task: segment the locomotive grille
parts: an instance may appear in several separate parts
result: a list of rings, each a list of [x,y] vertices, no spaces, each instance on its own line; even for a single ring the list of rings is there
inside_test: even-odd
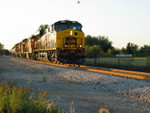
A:
[[[65,37],[64,46],[66,48],[77,48],[77,38],[71,37],[67,37],[66,39]]]

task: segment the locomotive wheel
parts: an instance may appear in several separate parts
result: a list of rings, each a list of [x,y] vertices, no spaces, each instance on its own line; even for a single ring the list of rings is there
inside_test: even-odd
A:
[[[47,58],[50,62],[54,62],[54,64],[56,60],[57,62],[56,58],[56,54],[55,51],[49,51],[47,54]]]

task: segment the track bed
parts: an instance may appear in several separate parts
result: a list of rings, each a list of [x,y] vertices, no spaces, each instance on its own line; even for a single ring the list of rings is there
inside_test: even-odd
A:
[[[75,111],[75,113],[98,113],[99,108],[105,108],[109,109],[111,113],[146,113],[150,112],[150,85],[149,81],[126,78],[117,76],[113,76],[109,74],[105,74],[89,71],[86,69],[82,70],[78,67],[72,68],[56,66],[47,64],[43,64],[35,62],[31,62],[10,57],[0,57],[0,66],[1,72],[0,70],[1,81],[8,81],[12,84],[14,84],[18,86],[30,88],[31,90],[39,92],[45,90],[49,91],[49,97],[50,101],[59,105],[64,111],[69,112],[72,107]]]

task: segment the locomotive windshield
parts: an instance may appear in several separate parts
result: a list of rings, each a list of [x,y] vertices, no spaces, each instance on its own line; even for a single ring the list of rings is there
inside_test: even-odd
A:
[[[73,25],[69,25],[69,29],[75,29],[81,31],[82,26],[80,25],[75,24]]]
[[[59,31],[69,29],[74,29],[80,31],[82,31],[82,25],[80,23],[71,21],[60,21],[54,24],[56,32],[57,31]]]

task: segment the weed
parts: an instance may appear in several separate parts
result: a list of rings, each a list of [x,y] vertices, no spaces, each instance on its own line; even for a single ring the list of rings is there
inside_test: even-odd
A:
[[[5,74],[0,73],[0,82],[3,82],[5,80],[4,75]]]
[[[31,98],[30,93],[31,95],[31,93],[28,88],[23,88],[14,86],[12,87],[8,86],[10,85],[0,83],[0,113],[58,113],[60,112],[58,107],[56,105],[52,104],[50,104],[47,100],[48,96],[48,92],[46,91],[39,93],[38,98]]]
[[[70,107],[70,113],[75,113],[75,111],[74,102],[71,102]]]
[[[46,82],[48,78],[46,76],[42,75],[42,81],[40,82]]]

